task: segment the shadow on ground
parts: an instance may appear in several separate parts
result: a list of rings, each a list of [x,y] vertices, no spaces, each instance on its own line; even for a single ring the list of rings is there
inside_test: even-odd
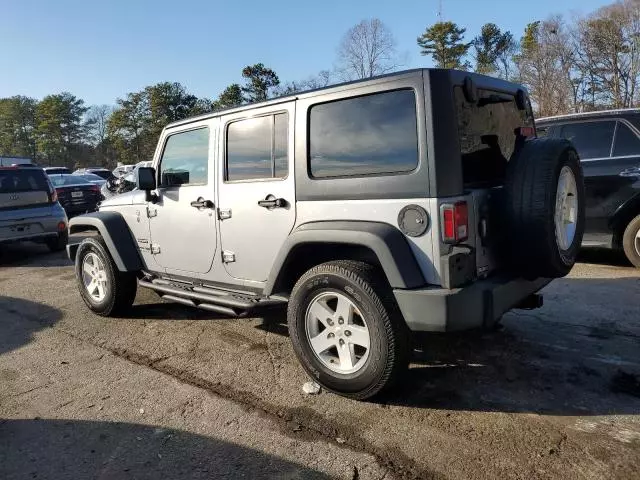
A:
[[[62,312],[55,308],[27,300],[0,295],[0,354],[16,349],[29,343],[32,339],[33,333],[54,325],[62,316]]]
[[[614,250],[597,247],[583,247],[579,253],[578,261],[582,263],[596,264],[626,267],[633,267],[626,258],[623,252]]]
[[[545,294],[545,308],[532,311],[515,310],[505,315],[500,329],[492,332],[468,332],[457,334],[437,334],[421,335],[414,353],[413,365],[402,385],[384,401],[395,405],[456,410],[517,412],[562,415],[640,414],[640,278],[556,280]]]
[[[31,267],[35,268],[72,266],[71,262],[67,256],[65,251],[52,253],[50,251],[46,245],[32,242],[24,242],[22,243],[13,243],[0,245],[0,268],[9,267]]]
[[[0,478],[7,479],[39,478],[62,479],[101,478],[171,479],[226,478],[292,478],[319,479],[330,478],[324,474],[264,453],[227,442],[182,431],[128,423],[114,423],[85,421],[37,420],[0,420]]]

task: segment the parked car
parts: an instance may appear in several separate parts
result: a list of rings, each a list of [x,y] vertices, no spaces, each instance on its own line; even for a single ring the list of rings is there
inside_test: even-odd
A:
[[[66,167],[44,167],[44,170],[47,175],[60,174],[69,174],[72,172]]]
[[[583,245],[605,247],[623,251],[630,262],[640,269],[640,109],[626,109],[549,117],[536,122],[541,133],[551,138],[565,138],[571,140],[579,153],[585,177],[586,222]]]
[[[99,186],[75,174],[63,174],[59,175],[50,175],[49,177],[57,193],[58,199],[65,210],[68,216],[95,211],[98,204],[102,199]]]
[[[113,173],[109,170],[105,168],[99,167],[89,167],[87,168],[76,169],[72,174],[80,174],[91,173],[99,176],[105,180],[108,180],[114,178]]]
[[[32,241],[45,243],[53,251],[64,250],[68,240],[67,217],[64,210],[58,201],[56,192],[42,168],[29,166],[16,166],[14,167],[0,167],[0,244],[5,243],[25,241]]]
[[[143,161],[136,164],[132,170],[109,180],[101,186],[101,193],[105,199],[111,198],[112,196],[117,195],[134,190],[136,187],[137,170],[142,167],[151,166],[151,161]]]
[[[511,308],[535,308],[542,305],[538,290],[572,270],[580,245],[584,226],[583,176],[578,156],[569,140],[536,138],[532,110],[525,88],[502,80],[461,71],[419,69],[340,85],[170,123],[161,134],[152,167],[138,168],[136,189],[103,201],[98,212],[71,219],[71,232],[94,231],[98,233],[68,247],[69,257],[74,261],[79,292],[89,309],[104,317],[123,313],[132,305],[138,285],[158,292],[164,299],[226,315],[250,315],[288,304],[287,317],[294,352],[309,375],[327,389],[360,400],[389,388],[409,362],[413,332],[444,332],[492,326]]]
[[[76,175],[92,183],[101,187],[107,183],[107,180],[95,174],[91,173],[76,173],[72,175]]]
[[[131,172],[135,167],[135,165],[121,165],[117,167],[112,172],[115,177],[120,177]]]

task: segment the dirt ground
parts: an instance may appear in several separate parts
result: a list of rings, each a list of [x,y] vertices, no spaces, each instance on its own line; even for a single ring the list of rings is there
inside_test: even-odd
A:
[[[538,310],[507,313],[500,331],[448,336],[428,335],[418,340],[411,368],[401,387],[379,402],[353,402],[326,392],[305,396],[300,387],[307,380],[290,347],[283,313],[264,318],[233,320],[161,301],[154,293],[140,289],[129,318],[104,319],[89,313],[77,293],[72,265],[63,254],[51,254],[42,246],[27,244],[4,247],[0,263],[0,479],[45,478],[172,478],[519,479],[640,479],[640,278],[637,271],[605,252],[587,252],[568,278],[557,280],[545,289],[545,306]]]

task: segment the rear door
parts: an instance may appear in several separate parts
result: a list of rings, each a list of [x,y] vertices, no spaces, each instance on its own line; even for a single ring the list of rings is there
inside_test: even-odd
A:
[[[265,282],[276,256],[295,223],[296,207],[294,180],[293,141],[295,101],[263,108],[222,116],[221,141],[221,152],[219,192],[219,212],[222,256],[226,272],[235,279]]]

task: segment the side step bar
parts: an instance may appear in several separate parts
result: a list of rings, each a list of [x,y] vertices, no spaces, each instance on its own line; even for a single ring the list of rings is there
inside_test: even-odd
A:
[[[139,280],[139,286],[153,290],[160,294],[163,299],[235,317],[242,317],[255,310],[286,304],[287,299],[283,297],[267,297],[251,296],[229,291],[197,286],[177,286],[166,280],[157,279],[150,280]]]

